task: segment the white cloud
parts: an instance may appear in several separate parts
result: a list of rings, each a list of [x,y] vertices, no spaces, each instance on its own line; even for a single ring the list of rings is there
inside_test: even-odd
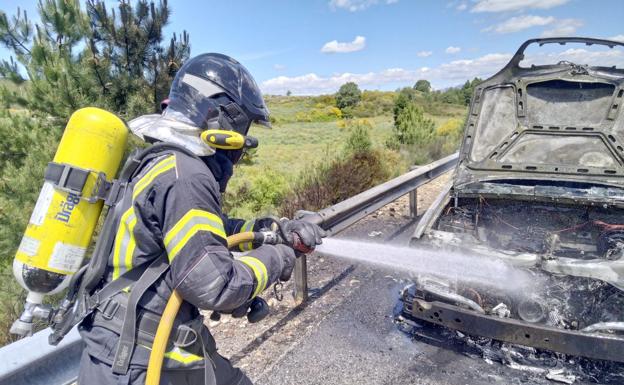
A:
[[[382,0],[384,1],[376,0],[330,0],[329,4],[330,8],[334,10],[339,9],[344,9],[353,12],[361,11],[366,9],[381,2],[385,4],[393,4],[398,2],[400,0]]]
[[[553,23],[556,19],[551,16],[545,17],[530,15],[524,15],[522,16],[512,17],[498,24],[484,29],[485,32],[493,31],[500,34],[511,33],[537,26],[544,26]]]
[[[460,47],[450,46],[446,48],[445,52],[448,54],[455,54],[461,51],[461,49]]]
[[[476,59],[466,60],[457,60],[434,67],[423,67],[411,70],[402,68],[390,68],[379,72],[357,73],[342,73],[329,76],[321,76],[315,73],[311,73],[294,77],[279,76],[265,81],[261,83],[262,91],[268,94],[283,94],[290,89],[295,94],[310,94],[333,93],[343,84],[350,81],[357,83],[361,88],[380,88],[401,85],[410,85],[423,78],[429,80],[438,87],[446,87],[459,84],[468,79],[476,76],[487,77],[495,72],[508,62],[512,55],[508,54],[490,54]]]
[[[624,34],[619,34],[621,35],[617,35],[607,38],[610,40],[618,41],[620,42],[624,42]]]
[[[475,5],[472,7],[471,12],[498,12],[515,11],[529,9],[549,9],[566,3],[570,0],[477,0]]]
[[[417,54],[418,57],[428,57],[432,55],[434,53],[431,51],[419,51]]]
[[[276,64],[272,67],[277,71],[282,71],[286,69],[286,66],[281,64]]]
[[[546,30],[542,33],[542,37],[572,36],[576,33],[576,30],[584,25],[583,21],[578,19],[561,19],[553,23],[551,28]]]
[[[359,51],[365,48],[366,42],[365,37],[361,36],[356,36],[352,42],[339,42],[335,40],[325,43],[323,47],[321,48],[321,52],[326,53],[347,53]]]
[[[456,10],[461,11],[463,11],[467,9],[468,7],[467,3],[463,2],[459,4],[456,8]]]
[[[414,69],[392,68],[377,72],[359,73],[341,73],[328,76],[323,76],[313,73],[292,77],[280,76],[261,82],[262,91],[268,94],[284,94],[290,89],[294,94],[307,95],[312,94],[333,93],[343,84],[350,81],[357,83],[363,89],[392,89],[398,86],[413,85],[418,79],[427,79],[438,89],[461,84],[466,80],[476,77],[487,78],[503,68],[511,58],[513,54],[503,53],[492,53],[477,58],[456,60],[433,67],[422,67]],[[526,58],[535,64],[556,63],[562,60],[567,60],[575,63],[592,65],[605,64],[610,65],[615,64],[619,67],[624,67],[624,50],[592,51],[582,48],[578,49],[569,49],[557,53],[535,54]]]

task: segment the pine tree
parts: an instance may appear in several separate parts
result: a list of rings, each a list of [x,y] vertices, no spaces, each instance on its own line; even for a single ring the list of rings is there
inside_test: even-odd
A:
[[[409,103],[399,98],[397,101],[400,105],[395,106],[394,131],[396,141],[401,144],[412,145],[412,144],[425,145],[430,141],[434,133],[435,123],[430,119],[424,116],[423,111],[413,103]]]
[[[64,126],[72,112],[84,106],[97,106],[113,112],[126,119],[158,111],[161,100],[166,97],[171,81],[180,65],[190,54],[189,36],[186,32],[166,38],[164,28],[170,20],[171,10],[166,0],[155,2],[139,0],[133,4],[123,0],[113,9],[107,9],[103,0],[87,0],[85,7],[80,0],[39,0],[38,7],[40,22],[32,23],[27,14],[18,8],[12,17],[0,10],[0,43],[12,53],[11,59],[0,61],[0,102],[4,108],[0,109],[0,240],[0,276],[10,276],[9,267],[42,184],[44,167],[53,157]],[[0,343],[8,341],[7,331],[3,326],[8,325],[16,304],[14,279],[0,279],[0,321]]]
[[[117,9],[108,10],[102,0],[87,0],[86,10],[81,9],[79,0],[45,0],[39,2],[40,23],[33,25],[25,13],[19,10],[10,20],[4,12],[0,13],[0,42],[15,54],[15,59],[5,60],[0,63],[0,76],[26,87],[26,95],[16,95],[15,91],[3,86],[2,99],[44,116],[65,119],[74,111],[82,106],[93,105],[108,109],[125,117],[133,117],[140,114],[157,111],[161,100],[166,97],[168,88],[177,69],[188,56],[190,49],[187,32],[183,32],[179,39],[175,33],[167,45],[163,45],[164,37],[163,29],[169,21],[171,11],[166,0],[156,3],[140,0],[133,6],[127,1],[120,1]],[[20,66],[24,68],[25,77],[20,70]]]

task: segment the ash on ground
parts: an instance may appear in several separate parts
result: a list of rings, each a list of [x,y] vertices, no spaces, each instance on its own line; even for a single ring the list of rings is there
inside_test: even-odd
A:
[[[533,377],[544,377],[556,383],[574,384],[580,381],[601,384],[624,384],[624,364],[607,361],[595,360],[579,357],[496,341],[488,338],[467,335],[460,332],[425,322],[417,322],[404,318],[398,311],[395,315],[395,322],[401,331],[408,334],[413,340],[447,348],[473,358],[483,360],[492,365],[501,364],[524,372],[523,382],[530,382]]]

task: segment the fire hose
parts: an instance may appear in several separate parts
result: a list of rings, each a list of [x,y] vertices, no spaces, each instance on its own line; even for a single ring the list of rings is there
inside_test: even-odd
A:
[[[183,299],[177,290],[173,290],[172,294],[167,303],[158,326],[151,351],[147,369],[146,380],[146,385],[159,385],[166,347],[178,312],[183,302]],[[292,239],[288,240],[283,232],[281,236],[272,231],[266,232],[245,232],[232,235],[227,238],[227,243],[229,250],[243,243],[250,242],[268,244],[287,243],[293,245],[294,248],[300,247],[300,241],[296,235],[292,233]],[[248,315],[250,322],[255,322],[263,318],[267,313],[255,317],[254,321],[250,319],[254,310],[258,310],[261,312],[265,309],[264,302],[261,298],[255,297],[250,306],[251,311]]]

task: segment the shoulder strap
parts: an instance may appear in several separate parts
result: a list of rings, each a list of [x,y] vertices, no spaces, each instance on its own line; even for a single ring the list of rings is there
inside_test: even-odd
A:
[[[149,266],[134,285],[131,290],[120,336],[113,364],[113,373],[118,374],[125,374],[127,373],[135,345],[136,334],[137,310],[139,300],[147,290],[151,286],[156,282],[169,267],[166,254],[163,254],[153,262]]]

